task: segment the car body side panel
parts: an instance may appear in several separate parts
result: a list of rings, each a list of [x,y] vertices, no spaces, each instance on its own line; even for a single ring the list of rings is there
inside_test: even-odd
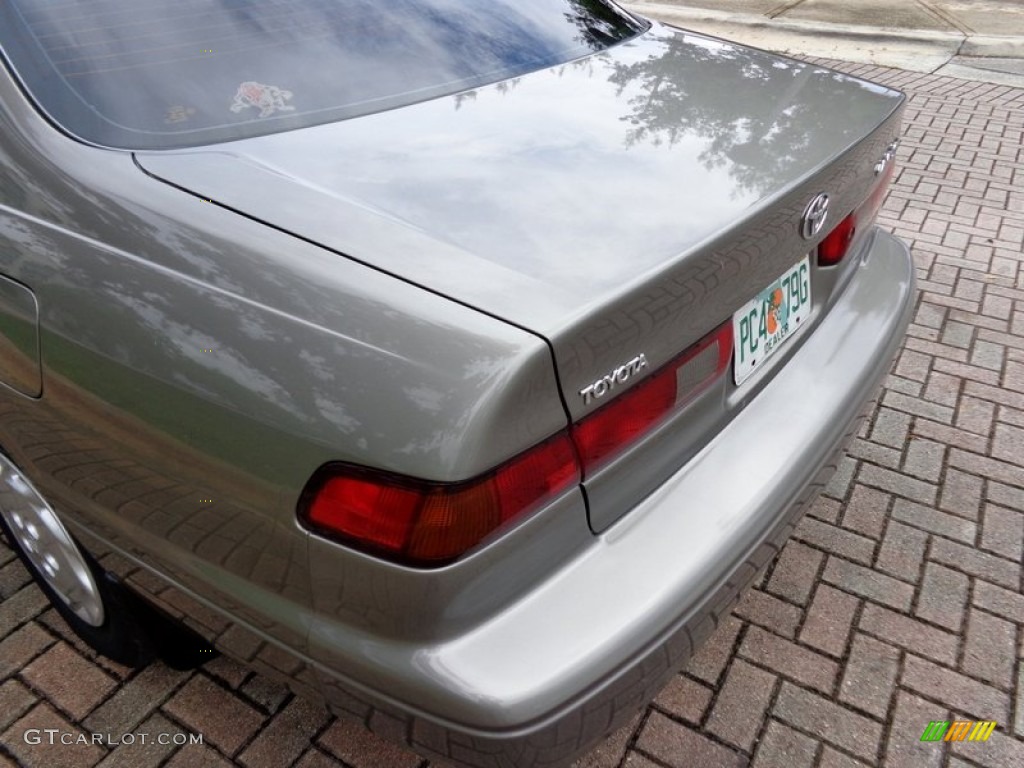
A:
[[[538,337],[155,181],[139,170],[129,154],[83,146],[61,135],[32,111],[10,79],[0,72],[0,274],[32,288],[39,305],[43,394],[35,403],[0,386],[0,444],[76,530],[89,530],[109,548],[216,607],[202,634],[221,635],[230,616],[302,653],[312,611],[306,533],[296,523],[296,504],[307,479],[325,462],[343,460],[439,480],[460,479],[496,465],[566,426],[548,346]],[[402,599],[434,606],[445,597],[435,584],[423,579]],[[337,546],[335,557],[357,585],[367,559]],[[494,610],[482,588],[467,614]],[[158,594],[161,580],[138,578],[140,591]],[[401,616],[378,630],[392,633]]]

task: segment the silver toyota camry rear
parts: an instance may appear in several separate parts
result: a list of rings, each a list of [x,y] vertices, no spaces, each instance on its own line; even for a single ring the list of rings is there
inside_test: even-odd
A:
[[[602,0],[285,0],[265,4],[104,0],[67,4],[13,0],[0,9],[0,522],[59,611],[93,646],[127,664],[214,647],[429,756],[471,766],[565,765],[648,702],[703,641],[785,540],[830,473],[892,362],[909,321],[915,281],[907,247],[873,225],[894,169],[903,99],[898,92],[820,67],[643,21]]]

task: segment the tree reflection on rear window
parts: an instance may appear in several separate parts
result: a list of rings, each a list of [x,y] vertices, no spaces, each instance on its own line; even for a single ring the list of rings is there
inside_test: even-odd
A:
[[[138,149],[180,147],[257,135],[367,114],[490,83],[571,60],[632,37],[642,29],[639,22],[602,0],[77,0],[4,0],[0,5],[0,49],[26,89],[50,118],[78,137],[103,145]]]

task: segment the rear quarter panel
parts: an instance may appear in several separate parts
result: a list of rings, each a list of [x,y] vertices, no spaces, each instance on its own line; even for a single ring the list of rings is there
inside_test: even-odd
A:
[[[0,273],[30,287],[38,301],[43,393],[34,401],[0,386],[0,443],[79,534],[140,570],[134,585],[156,600],[173,583],[164,605],[209,638],[225,638],[237,620],[263,638],[304,655],[316,605],[310,583],[308,534],[295,523],[295,505],[308,476],[326,461],[349,461],[436,480],[463,479],[500,462],[566,426],[548,348],[539,338],[149,178],[128,154],[84,146],[62,136],[32,111],[13,82],[0,69]],[[349,563],[347,596],[380,594],[365,559],[330,544],[330,563]],[[434,605],[439,591],[421,580],[400,594],[400,604]],[[389,630],[388,611],[372,613],[375,630]],[[328,578],[337,579],[342,569],[328,566]]]

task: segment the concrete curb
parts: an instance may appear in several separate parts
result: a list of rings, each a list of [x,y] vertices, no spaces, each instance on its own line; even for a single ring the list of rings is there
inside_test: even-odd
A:
[[[700,8],[689,8],[653,2],[623,4],[631,11],[673,25],[778,52],[822,57],[930,73],[952,66],[957,76],[1024,87],[1024,77],[1014,72],[995,71],[990,67],[972,67],[969,62],[960,62],[957,57],[986,58],[1024,58],[1024,38],[1016,36],[968,35],[961,32],[930,30],[914,30],[772,18],[757,14],[725,12]],[[954,74],[947,69],[944,74]]]
[[[674,4],[651,2],[624,2],[624,6],[639,14],[659,18],[669,18],[735,25],[747,28],[772,29],[802,33],[812,33],[831,36],[886,39],[896,41],[934,41],[938,42],[955,41],[959,44],[967,36],[962,33],[933,30],[910,30],[893,28],[774,18],[760,14],[720,11],[696,7],[684,7]]]
[[[983,57],[1019,58],[1024,58],[1024,39],[1014,36],[1001,36],[971,35],[966,38],[959,54],[960,56]]]

